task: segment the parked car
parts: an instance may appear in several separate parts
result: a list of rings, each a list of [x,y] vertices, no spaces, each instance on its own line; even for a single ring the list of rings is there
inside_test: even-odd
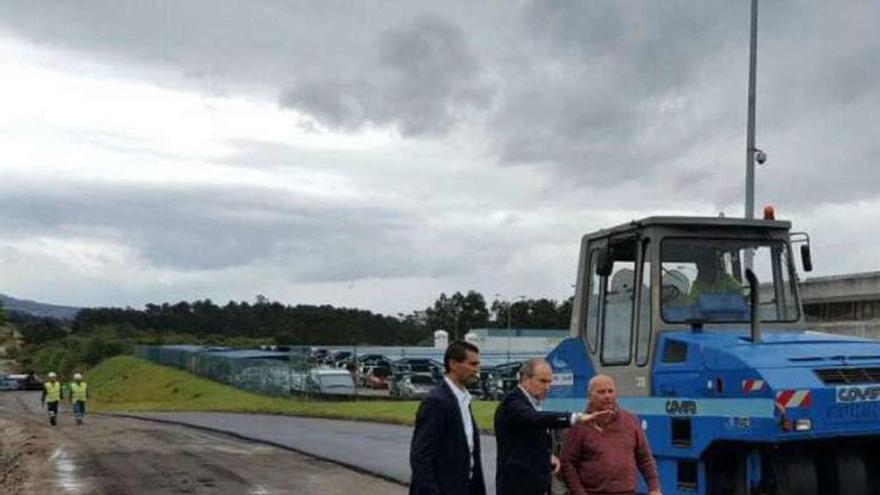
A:
[[[379,354],[369,354],[364,356],[357,356],[357,362],[358,368],[362,370],[368,367],[383,366],[391,367],[391,361],[386,356]]]
[[[0,379],[0,391],[9,391],[18,390],[20,385],[20,381],[12,379],[6,376],[2,376]]]
[[[478,399],[485,399],[486,397],[484,387],[483,375],[478,375],[477,380],[468,386],[467,389],[473,398]]]
[[[398,372],[405,373],[428,374],[436,378],[442,378],[444,372],[443,365],[435,360],[424,358],[403,358],[392,363],[392,367],[396,369]]]
[[[364,386],[375,389],[389,389],[389,382],[392,372],[390,365],[386,366],[378,365],[377,366],[369,367],[367,372],[364,375]]]
[[[425,358],[404,358],[393,362],[391,365],[392,374],[389,381],[389,396],[399,398],[405,397],[407,385],[405,383],[407,379],[416,376],[423,376],[427,377],[433,381],[436,386],[443,378],[443,365],[434,360]],[[424,381],[420,379],[416,381]]]
[[[400,391],[401,382],[405,375],[405,373],[400,373],[397,369],[393,369],[392,373],[389,377],[387,381],[389,386],[388,390],[389,392],[389,396],[393,398],[401,398]]]
[[[308,372],[306,388],[308,392],[313,393],[336,395],[353,395],[355,392],[355,386],[354,379],[351,373],[343,369],[333,368],[313,368]]]
[[[519,371],[523,362],[516,361],[502,364],[487,368],[481,369],[481,382],[483,393],[483,397],[488,400],[498,400],[515,387],[519,382]]]
[[[430,375],[424,374],[405,374],[400,376],[397,385],[397,397],[404,399],[419,399],[423,398],[434,388],[440,383],[440,380]]]
[[[32,372],[28,374],[12,374],[4,376],[0,376],[0,390],[43,390],[43,384],[36,378]]]
[[[328,350],[324,348],[312,348],[309,357],[317,361],[323,361],[330,354]]]
[[[368,384],[370,373],[377,368],[381,368],[388,371],[383,376],[387,376],[391,374],[391,361],[381,355],[376,354],[372,354],[362,358],[359,356],[355,364],[357,372],[359,385],[365,386],[369,386]]]
[[[44,387],[43,383],[38,379],[37,379],[33,373],[29,373],[24,375],[20,389],[20,390],[35,391],[42,391]]]
[[[390,360],[383,355],[379,354],[367,354],[363,355],[358,355],[353,359],[359,367],[364,367],[373,366],[379,363],[386,363],[390,364]]]
[[[332,354],[331,361],[330,365],[339,368],[345,368],[349,362],[353,357],[353,353],[349,351],[338,351]]]
[[[384,355],[380,354],[366,354],[362,355],[358,355],[357,360],[358,364],[363,365],[372,365],[376,364],[380,362],[390,362],[388,358]]]

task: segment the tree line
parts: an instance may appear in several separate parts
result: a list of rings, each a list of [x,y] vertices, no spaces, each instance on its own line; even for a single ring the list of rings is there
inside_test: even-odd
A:
[[[359,309],[339,308],[327,305],[284,305],[259,295],[253,303],[231,301],[221,307],[208,299],[189,302],[149,304],[143,309],[106,307],[82,309],[73,321],[69,322],[0,309],[0,325],[4,319],[16,326],[22,337],[22,346],[8,348],[8,357],[16,359],[23,368],[43,373],[52,370],[68,374],[91,367],[107,357],[130,352],[134,345],[191,344],[217,345],[244,348],[267,344],[290,345],[432,345],[434,330],[448,330],[451,339],[461,338],[468,330],[476,328],[506,328],[552,329],[567,328],[571,310],[571,298],[560,303],[549,299],[521,299],[511,302],[496,299],[489,304],[480,292],[468,291],[467,293],[441,294],[432,305],[423,310],[390,316]]]
[[[247,338],[270,338],[277,344],[380,345],[416,345],[429,343],[435,330],[444,329],[455,339],[474,328],[503,328],[509,325],[515,328],[567,329],[571,311],[571,298],[560,303],[549,299],[521,299],[511,303],[496,299],[490,305],[480,292],[469,291],[464,294],[457,292],[448,296],[443,292],[432,305],[421,311],[388,316],[361,309],[339,308],[328,305],[286,305],[259,295],[253,303],[232,301],[220,307],[209,299],[171,304],[148,304],[144,309],[124,308],[93,308],[81,310],[72,324],[72,334],[86,334],[94,329],[110,325],[123,325],[134,331],[163,331],[200,336],[214,335]]]
[[[461,338],[468,330],[478,328],[558,329],[568,329],[573,298],[569,298],[561,302],[545,298],[537,299],[528,299],[522,297],[515,301],[508,301],[496,298],[488,307],[483,295],[475,291],[470,291],[465,294],[457,292],[448,297],[444,292],[424,313],[426,325],[433,330],[442,329],[447,331],[452,339]]]
[[[209,300],[189,302],[183,301],[174,304],[148,304],[143,310],[130,308],[93,308],[80,310],[72,325],[72,334],[85,334],[96,328],[112,325],[124,325],[134,331],[156,330],[189,334],[197,337],[218,336],[252,338],[268,338],[279,344],[290,345],[319,343],[333,345],[362,344],[385,345],[415,345],[426,337],[423,326],[412,316],[391,317],[360,309],[338,308],[327,305],[284,305],[259,296],[254,303],[231,301],[221,307]]]

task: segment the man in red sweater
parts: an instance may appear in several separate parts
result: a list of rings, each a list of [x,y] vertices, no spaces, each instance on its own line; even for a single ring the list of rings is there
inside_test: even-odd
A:
[[[560,459],[562,473],[572,495],[633,495],[637,485],[636,469],[641,472],[649,486],[649,495],[662,495],[656,465],[645,435],[635,415],[619,408],[613,379],[605,375],[597,375],[590,380],[588,389],[589,397],[587,413],[609,410],[614,412],[590,424],[576,426],[567,431]]]

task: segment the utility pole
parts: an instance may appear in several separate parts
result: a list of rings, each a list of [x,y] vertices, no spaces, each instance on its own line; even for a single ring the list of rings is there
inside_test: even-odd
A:
[[[751,7],[750,52],[749,65],[747,135],[747,151],[745,197],[745,218],[750,219],[754,218],[755,160],[756,151],[755,144],[756,82],[757,44],[758,0],[752,0]]]

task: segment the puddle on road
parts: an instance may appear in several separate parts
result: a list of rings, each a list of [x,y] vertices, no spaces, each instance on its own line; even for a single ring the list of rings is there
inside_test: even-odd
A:
[[[79,482],[76,477],[76,466],[71,458],[63,448],[59,447],[53,453],[50,458],[56,474],[55,485],[62,489],[64,494],[81,494],[84,487],[83,483]]]
[[[249,492],[249,495],[268,495],[271,493],[262,486],[258,485]]]

